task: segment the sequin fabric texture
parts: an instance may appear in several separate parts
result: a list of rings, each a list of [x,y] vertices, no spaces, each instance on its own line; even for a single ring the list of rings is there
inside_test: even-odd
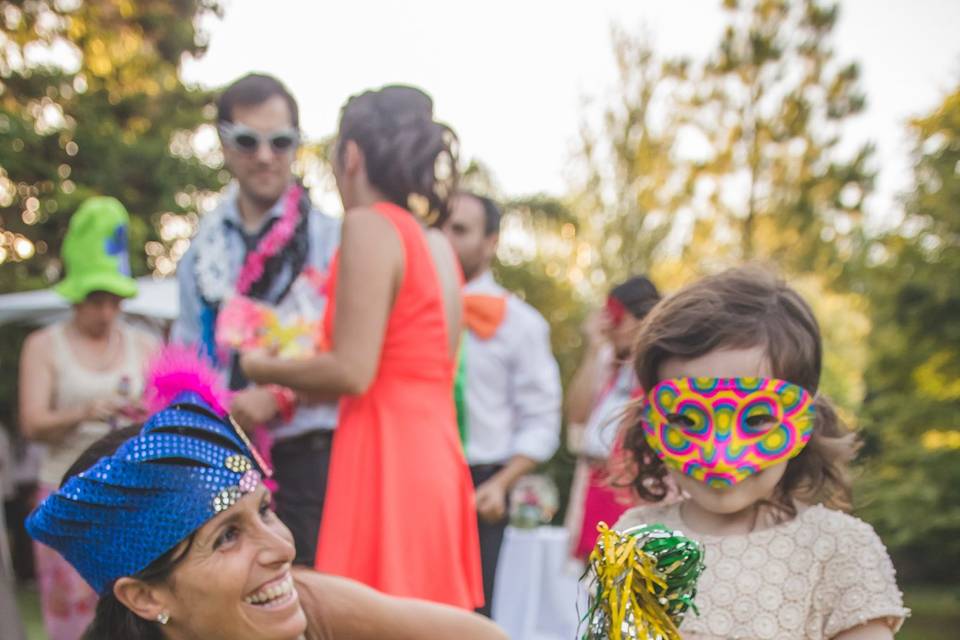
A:
[[[124,442],[112,456],[102,458],[93,466],[67,481],[59,491],[49,496],[27,520],[27,529],[34,538],[62,554],[99,594],[105,592],[117,577],[135,575],[215,516],[230,507],[260,484],[264,469],[254,462],[258,458],[230,423],[216,414],[197,394],[185,393],[146,422],[140,434]]]
[[[648,444],[666,464],[699,481],[718,487],[730,486],[765,468],[798,455],[811,437],[813,426],[813,398],[803,388],[782,380],[759,378],[679,378],[662,381],[650,391],[645,414],[644,431]]]
[[[806,508],[794,519],[781,525],[744,535],[719,537],[692,534],[679,516],[679,504],[669,506],[639,507],[626,512],[615,528],[620,530],[646,523],[658,523],[684,531],[687,536],[703,543],[705,569],[700,578],[694,603],[701,614],[688,613],[679,629],[685,640],[827,639],[871,620],[880,619],[896,630],[910,611],[904,608],[892,563],[882,542],[869,525],[852,516],[819,505]]]

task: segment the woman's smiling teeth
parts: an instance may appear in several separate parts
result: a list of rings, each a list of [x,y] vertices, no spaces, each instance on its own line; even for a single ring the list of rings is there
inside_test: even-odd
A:
[[[244,601],[249,604],[262,606],[276,604],[282,601],[286,601],[294,592],[294,585],[292,576],[288,574],[284,579],[273,583],[244,598]]]

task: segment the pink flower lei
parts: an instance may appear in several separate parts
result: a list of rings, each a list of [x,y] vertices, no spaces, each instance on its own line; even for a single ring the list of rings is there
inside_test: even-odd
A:
[[[275,255],[285,247],[290,240],[296,228],[299,216],[299,201],[304,189],[299,184],[295,184],[290,189],[287,194],[283,213],[281,217],[261,240],[255,249],[248,254],[236,282],[236,293],[246,295],[253,284],[262,277],[266,261]]]

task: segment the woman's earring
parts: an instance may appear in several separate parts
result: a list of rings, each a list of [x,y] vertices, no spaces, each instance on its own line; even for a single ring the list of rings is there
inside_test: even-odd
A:
[[[157,620],[161,625],[165,625],[169,622],[170,616],[169,612],[164,611],[157,615]]]

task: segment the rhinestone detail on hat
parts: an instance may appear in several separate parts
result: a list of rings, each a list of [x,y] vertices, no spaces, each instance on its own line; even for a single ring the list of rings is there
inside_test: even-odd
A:
[[[241,492],[245,494],[252,492],[258,487],[261,481],[262,477],[260,473],[253,469],[249,469],[244,474],[240,480],[238,485]]]
[[[254,468],[253,467],[252,462],[246,456],[240,455],[230,455],[225,461],[225,467],[231,471],[237,473],[244,473]]]
[[[217,493],[213,499],[213,508],[216,513],[221,513],[235,504],[243,495],[239,487],[235,486],[231,486],[221,490]]]

